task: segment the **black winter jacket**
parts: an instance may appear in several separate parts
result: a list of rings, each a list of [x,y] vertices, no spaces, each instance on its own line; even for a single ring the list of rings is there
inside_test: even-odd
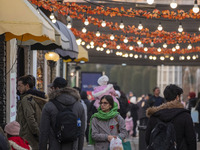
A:
[[[155,126],[157,122],[157,118],[165,122],[169,122],[169,121],[173,120],[174,127],[176,132],[177,148],[177,150],[195,150],[197,149],[196,144],[196,139],[195,132],[193,126],[193,124],[189,111],[185,109],[184,108],[183,104],[178,101],[175,100],[170,102],[165,103],[160,106],[147,109],[147,116],[150,117],[147,127],[146,132],[146,138],[145,136],[146,144],[148,145],[150,141],[150,136],[151,132]]]

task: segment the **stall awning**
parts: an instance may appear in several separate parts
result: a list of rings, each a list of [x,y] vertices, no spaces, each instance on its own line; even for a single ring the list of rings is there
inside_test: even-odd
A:
[[[12,2],[8,0],[1,0],[0,3],[0,34],[4,34],[5,32],[5,37],[6,41],[11,40],[9,39],[15,38],[21,41],[26,41],[31,39],[34,40],[42,42],[47,40],[51,40],[55,41],[55,34],[54,30],[49,24],[37,11],[27,0],[16,0]]]
[[[49,40],[42,42],[38,42],[33,40],[29,40],[25,42],[23,42],[23,45],[31,45],[31,50],[55,50],[56,48],[60,48],[64,50],[69,49],[70,43],[68,38],[59,30],[45,14],[40,10],[38,10],[43,18],[54,28],[55,32],[55,42],[53,42],[50,40]]]
[[[89,61],[88,55],[88,51],[83,47],[79,45],[78,47],[79,51],[78,58],[73,60],[72,59],[64,60],[64,62],[69,62],[73,61],[78,62],[82,61],[87,62]]]
[[[60,49],[58,48],[54,51],[57,53],[64,59],[76,59],[78,56],[78,46],[76,42],[76,39],[74,35],[70,29],[68,29],[66,25],[59,21],[56,21],[55,25],[62,33],[65,36],[69,39],[69,47],[66,49]]]

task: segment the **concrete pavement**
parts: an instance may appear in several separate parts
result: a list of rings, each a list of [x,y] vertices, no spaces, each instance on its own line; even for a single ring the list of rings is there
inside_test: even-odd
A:
[[[133,137],[135,138],[131,137],[131,138],[129,138],[126,140],[131,142],[132,150],[139,150],[139,138],[137,137]],[[89,147],[85,141],[85,144],[83,145],[85,145],[83,150],[94,150],[94,148],[91,144]],[[200,142],[197,142],[197,150],[200,150]],[[144,150],[146,149],[141,149]]]

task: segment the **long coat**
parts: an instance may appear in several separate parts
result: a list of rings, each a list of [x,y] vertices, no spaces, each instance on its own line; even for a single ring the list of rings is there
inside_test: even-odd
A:
[[[151,117],[150,118],[147,126],[146,133],[146,141],[147,145],[149,145],[151,132],[157,123],[158,119],[157,118],[165,122],[169,122],[169,121],[173,120],[172,122],[174,126],[176,133],[177,150],[196,150],[196,138],[192,120],[190,114],[188,110],[184,109],[184,107],[182,103],[176,100],[173,101],[169,102],[168,102],[161,105],[157,107],[154,107],[147,109],[147,116]]]
[[[100,120],[96,118],[93,118],[92,121],[92,138],[93,138],[95,142],[94,147],[95,150],[108,150],[109,145],[108,136],[109,135],[114,135],[118,136],[122,139],[125,139],[128,133],[127,132],[125,126],[125,122],[123,118],[119,115],[117,115],[117,120],[114,118],[110,119],[106,121]],[[117,123],[119,126],[119,131],[121,132],[118,132]]]
[[[85,120],[85,116],[84,109],[80,101],[80,96],[76,89],[71,88],[67,87],[66,88],[62,88],[58,90],[53,91],[49,96],[50,101],[44,106],[42,113],[41,123],[40,128],[40,132],[39,149],[42,150],[47,150],[47,145],[49,141],[49,150],[82,150],[84,141]],[[65,105],[69,105],[74,103],[72,110],[81,121],[81,130],[80,135],[77,141],[71,143],[65,144],[60,144],[57,140],[54,132],[53,129],[55,125],[56,121],[56,116],[58,112],[57,108],[56,107],[51,101],[55,100],[56,97],[56,100],[63,104],[63,108]]]
[[[19,122],[20,126],[20,137],[21,137],[28,141],[28,142],[31,146],[33,150],[37,150],[39,149],[38,145],[39,141],[39,130],[40,120],[42,112],[42,108],[44,105],[48,100],[37,96],[30,94],[25,93],[27,94],[21,96],[21,100],[18,101],[16,122]],[[39,90],[38,92],[35,90],[36,91],[33,91],[39,93]],[[30,91],[28,92],[30,93]]]

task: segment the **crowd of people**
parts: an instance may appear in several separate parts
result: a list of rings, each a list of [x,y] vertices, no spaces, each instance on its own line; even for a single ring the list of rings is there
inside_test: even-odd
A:
[[[99,78],[97,82],[99,86],[95,87],[93,92],[94,100],[88,100],[87,92],[77,87],[68,87],[68,81],[61,77],[57,77],[49,87],[49,93],[48,95],[36,89],[35,84],[35,79],[32,75],[29,75],[18,78],[18,89],[19,99],[17,105],[17,114],[16,121],[10,122],[2,129],[0,127],[0,147],[4,150],[10,149],[15,150],[25,149],[30,150],[63,150],[82,150],[84,145],[84,140],[86,136],[86,142],[90,145],[94,145],[95,150],[108,150],[111,140],[119,137],[122,141],[129,137],[138,137],[138,126],[142,126],[146,127],[146,134],[145,139],[147,146],[151,145],[151,134],[154,129],[160,120],[163,122],[171,122],[173,119],[173,125],[176,132],[176,136],[177,150],[196,150],[196,142],[200,140],[200,124],[199,115],[197,115],[198,119],[195,122],[191,115],[193,111],[200,113],[200,103],[194,92],[189,92],[188,99],[184,104],[181,100],[181,95],[184,91],[179,87],[172,84],[167,86],[164,91],[164,98],[160,96],[160,90],[158,86],[153,89],[153,94],[147,94],[137,98],[136,98],[131,91],[128,96],[121,90],[119,86],[115,85],[109,83],[109,78],[105,75]],[[64,120],[63,114],[69,118]]]

